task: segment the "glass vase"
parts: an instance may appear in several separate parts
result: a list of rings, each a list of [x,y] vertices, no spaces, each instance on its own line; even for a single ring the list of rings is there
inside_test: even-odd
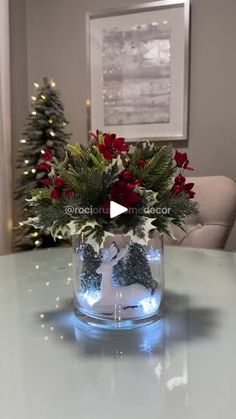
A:
[[[94,241],[76,235],[72,237],[74,256],[74,289],[75,313],[79,319],[93,325],[110,328],[130,328],[153,322],[161,316],[164,284],[163,247],[163,238],[156,231],[146,243],[133,240],[131,236],[118,234],[107,236],[103,246],[99,248]]]

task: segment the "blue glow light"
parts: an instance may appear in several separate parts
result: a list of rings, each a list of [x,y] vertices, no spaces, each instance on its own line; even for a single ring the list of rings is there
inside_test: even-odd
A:
[[[161,253],[160,250],[156,249],[155,248],[151,246],[149,250],[148,249],[147,258],[150,261],[159,261],[161,257]]]

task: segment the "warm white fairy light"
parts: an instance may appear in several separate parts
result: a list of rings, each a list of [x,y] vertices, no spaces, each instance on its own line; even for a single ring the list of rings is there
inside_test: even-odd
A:
[[[60,235],[58,235],[58,239],[61,240],[62,240],[63,237]]]
[[[35,269],[38,270],[39,270],[39,265],[35,265]]]
[[[50,331],[54,331],[54,327],[52,325],[50,328]]]
[[[44,341],[48,341],[49,337],[47,336],[45,336],[44,339]]]
[[[26,165],[27,164],[29,163],[29,160],[26,160],[24,161]]]
[[[44,318],[44,314],[42,312],[40,315],[41,320],[42,319]]]
[[[37,237],[39,233],[37,232],[33,232],[31,235],[31,237]],[[38,265],[37,264],[37,266],[38,266]]]
[[[32,111],[31,114],[35,116],[36,114],[37,116],[37,112],[36,111]]]
[[[52,121],[54,120],[50,119],[47,121],[51,124],[54,122]]]
[[[18,226],[23,226],[25,224],[22,222],[17,223],[20,225]]]
[[[45,100],[46,98],[46,96],[42,94],[40,95],[41,99]]]
[[[34,101],[36,101],[36,97],[35,96],[31,96],[31,99]]]
[[[21,139],[20,142],[21,143],[26,143],[26,140],[25,139]]]
[[[39,88],[39,84],[36,82],[33,83],[33,84],[35,88]]]
[[[41,154],[45,154],[45,150],[42,149],[41,152]]]
[[[37,246],[41,245],[40,244],[40,241],[38,240],[37,240],[33,243]]]
[[[51,87],[56,87],[56,84],[52,79],[50,85],[51,83]]]
[[[50,286],[50,281],[48,281],[44,284],[47,286]]]
[[[55,135],[54,131],[50,131],[50,135],[53,137],[55,137],[56,133]]]
[[[31,169],[31,172],[34,173],[36,172],[36,169],[32,168],[34,169]]]
[[[63,125],[66,126],[66,122],[63,122]]]
[[[24,171],[23,174],[24,175],[28,175],[30,173],[28,171]]]
[[[66,281],[66,285],[70,285],[72,280],[72,278],[68,277]]]

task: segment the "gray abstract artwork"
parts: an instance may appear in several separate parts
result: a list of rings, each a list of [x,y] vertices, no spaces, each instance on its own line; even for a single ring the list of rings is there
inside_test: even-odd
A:
[[[117,125],[127,125],[163,123],[168,123],[170,119],[170,81],[171,59],[171,31],[169,22],[165,21],[120,28],[103,29],[103,90],[104,112],[104,126]]]

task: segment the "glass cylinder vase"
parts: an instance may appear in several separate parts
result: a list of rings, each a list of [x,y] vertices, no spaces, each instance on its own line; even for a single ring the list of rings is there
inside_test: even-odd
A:
[[[99,248],[95,242],[89,239],[85,240],[80,236],[72,236],[74,255],[74,288],[75,312],[78,318],[90,324],[110,328],[130,328],[153,322],[161,316],[164,282],[163,238],[155,231],[150,239],[146,242],[138,240],[132,240],[132,236],[117,234],[107,236],[103,246]]]

